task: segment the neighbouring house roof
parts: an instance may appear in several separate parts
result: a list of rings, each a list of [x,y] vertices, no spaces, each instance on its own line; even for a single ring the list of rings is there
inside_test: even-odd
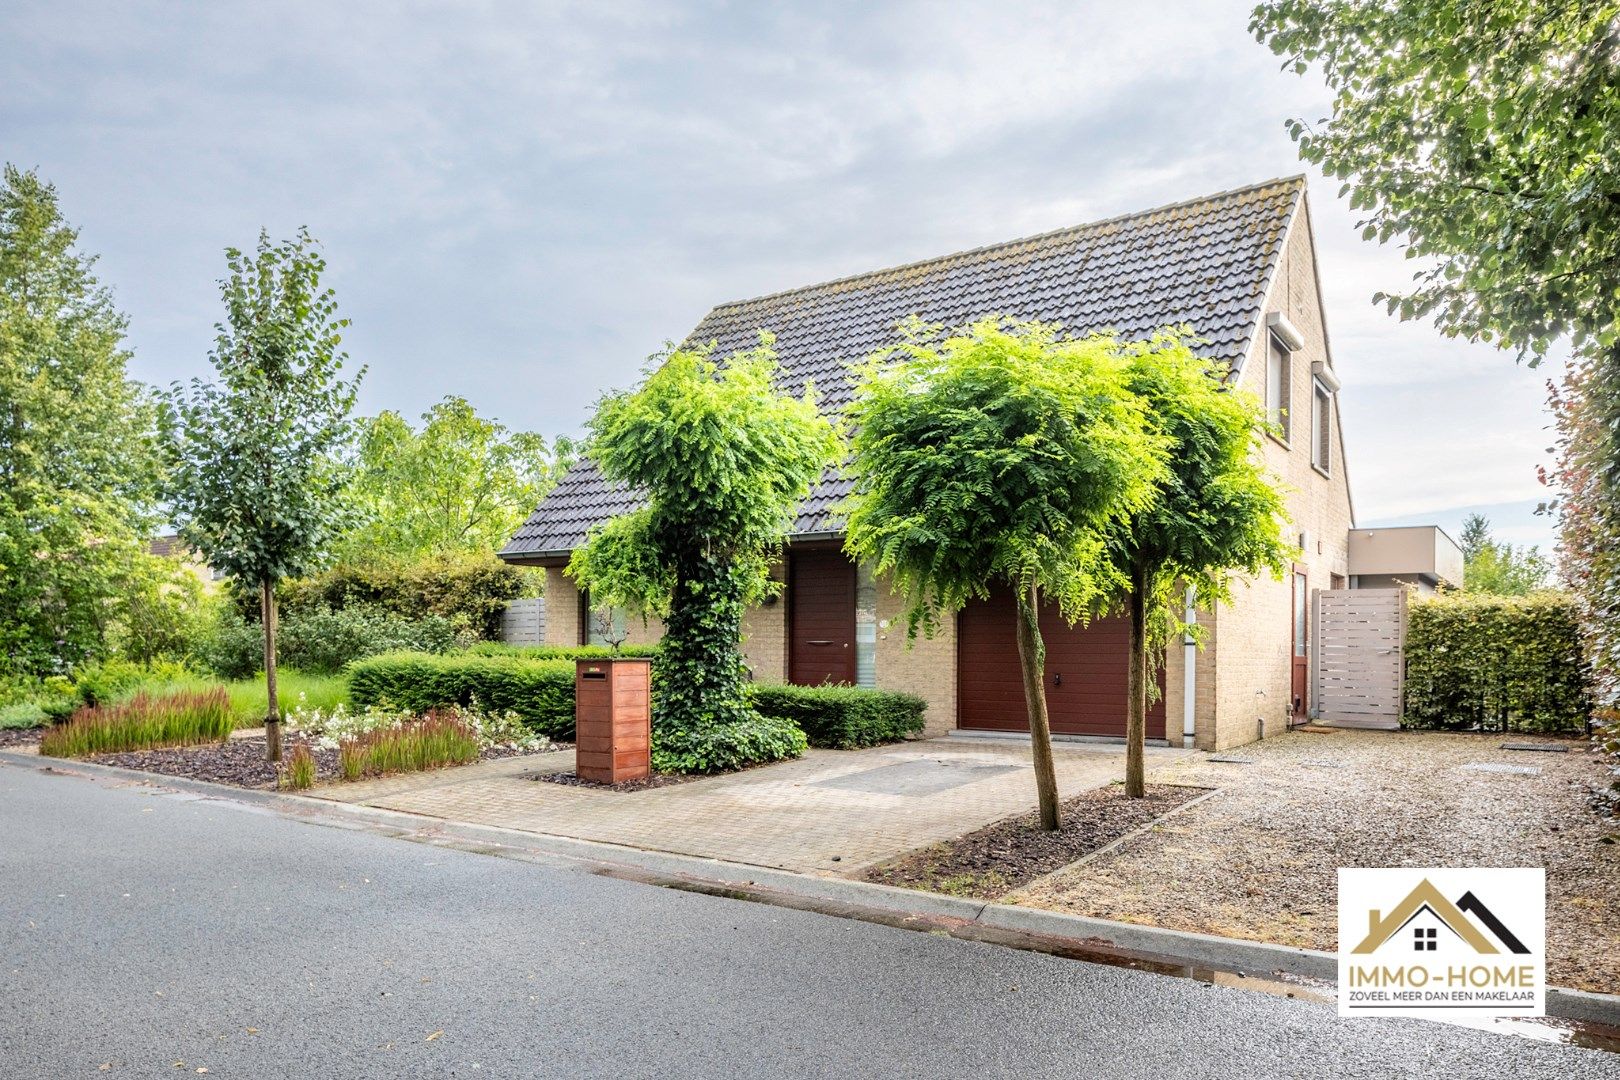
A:
[[[796,391],[811,379],[825,411],[839,411],[850,402],[854,389],[848,366],[898,340],[897,326],[910,317],[957,327],[989,314],[1059,323],[1072,335],[1111,329],[1127,339],[1144,337],[1161,326],[1186,323],[1206,342],[1204,353],[1240,367],[1263,315],[1264,297],[1305,184],[1304,177],[1290,177],[1097,222],[761,297],[718,305],[686,338],[689,346],[714,342],[719,358],[755,345],[759,330],[771,330],[782,369],[779,385]],[[592,525],[635,508],[639,501],[632,491],[610,484],[587,459],[570,470],[498,554],[513,560],[556,557],[579,545]],[[849,481],[829,470],[802,506],[791,536],[836,533],[841,527],[833,509],[849,492]]]
[[[151,539],[148,544],[148,550],[150,554],[161,557],[168,557],[172,556],[187,557],[190,553],[190,549],[177,534],[164,534]]]

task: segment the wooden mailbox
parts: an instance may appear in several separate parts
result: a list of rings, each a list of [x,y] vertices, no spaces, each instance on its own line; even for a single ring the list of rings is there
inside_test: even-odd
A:
[[[582,779],[611,785],[650,776],[650,658],[613,658],[576,661],[576,774]]]

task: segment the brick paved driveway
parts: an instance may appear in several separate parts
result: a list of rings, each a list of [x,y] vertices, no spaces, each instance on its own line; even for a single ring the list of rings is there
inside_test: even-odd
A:
[[[502,760],[433,772],[315,788],[310,795],[441,818],[808,872],[840,875],[906,850],[936,842],[1031,808],[1035,802],[1028,743],[956,738],[907,743],[856,751],[812,750],[801,760],[639,792],[591,790],[529,779],[537,773],[572,771],[572,751]],[[1060,793],[1064,798],[1123,776],[1123,747],[1111,745],[1060,744],[1055,752]],[[1168,764],[1192,752],[1149,747],[1149,766]]]

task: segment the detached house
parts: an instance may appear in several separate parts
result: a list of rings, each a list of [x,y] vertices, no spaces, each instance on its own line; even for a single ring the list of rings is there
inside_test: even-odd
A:
[[[1198,616],[1207,632],[1204,648],[1172,648],[1163,673],[1163,694],[1148,716],[1149,739],[1213,749],[1248,742],[1311,710],[1308,641],[1312,590],[1348,587],[1348,536],[1354,521],[1337,406],[1340,384],[1327,339],[1305,181],[1299,176],[983,248],[717,307],[687,338],[692,343],[716,342],[719,356],[753,345],[761,328],[774,332],[786,387],[813,380],[826,410],[846,407],[854,391],[848,367],[896,339],[896,326],[910,316],[955,327],[991,313],[1059,323],[1076,336],[1106,328],[1135,339],[1167,324],[1190,324],[1209,355],[1230,364],[1232,383],[1263,400],[1281,435],[1263,439],[1263,461],[1284,486],[1299,557],[1286,580],[1260,579],[1238,587],[1233,604]],[[971,604],[936,636],[907,647],[900,598],[843,554],[835,506],[848,492],[848,482],[829,472],[802,506],[777,572],[786,583],[782,598],[747,613],[745,648],[758,680],[804,684],[847,683],[910,691],[928,701],[928,733],[1026,729],[1010,593]],[[561,568],[592,525],[633,507],[633,499],[606,482],[588,460],[566,475],[499,554],[509,562],[547,567],[547,640],[563,645],[591,638],[587,606]],[[1125,725],[1126,627],[1116,618],[1071,628],[1053,613],[1042,621],[1048,650],[1046,684],[1054,733],[1121,738]],[[657,637],[661,629],[631,620],[631,641]]]

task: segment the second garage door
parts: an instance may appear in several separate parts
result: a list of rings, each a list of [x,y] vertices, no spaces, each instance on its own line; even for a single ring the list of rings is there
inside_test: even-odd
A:
[[[1095,619],[1089,626],[1070,626],[1051,608],[1042,611],[1041,630],[1046,646],[1045,686],[1051,726],[1053,733],[1123,737],[1125,733],[1128,625],[1124,618]],[[972,601],[958,616],[959,727],[970,729],[1028,731],[1028,727],[1015,634],[1016,607],[1010,590],[994,593],[989,601]],[[1165,712],[1161,671],[1160,698],[1148,708],[1145,736],[1150,739],[1165,738]]]

